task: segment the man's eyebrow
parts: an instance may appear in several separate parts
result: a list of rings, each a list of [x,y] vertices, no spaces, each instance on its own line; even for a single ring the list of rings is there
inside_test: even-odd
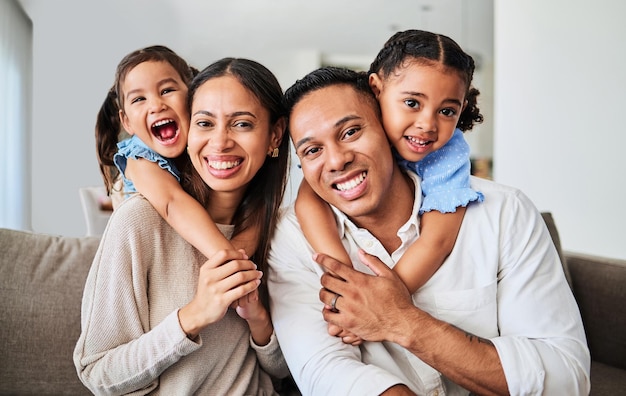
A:
[[[310,137],[306,137],[299,140],[300,141],[295,142],[295,148],[297,151],[299,147],[304,144],[313,139]]]
[[[344,117],[343,117],[336,122],[335,121],[334,127],[337,128],[350,121],[356,120],[357,119],[361,119],[361,117],[357,115],[348,115]],[[303,138],[296,142],[295,143],[295,148],[297,151],[299,147],[304,144],[314,139],[312,138],[314,137],[308,136]]]

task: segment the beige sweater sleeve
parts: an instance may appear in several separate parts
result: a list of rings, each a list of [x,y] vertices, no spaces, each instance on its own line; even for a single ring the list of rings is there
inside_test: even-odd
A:
[[[189,340],[181,329],[177,314],[178,310],[194,297],[197,285],[199,269],[206,259],[170,227],[143,197],[137,195],[124,201],[114,212],[95,257],[86,282],[82,305],[81,334],[74,351],[74,362],[80,379],[95,394],[150,394],[275,395],[269,374],[280,377],[287,372],[285,361],[275,336],[267,346],[259,347],[250,342],[250,332],[247,323],[230,308],[222,319],[202,330],[196,343]]]
[[[113,218],[96,254],[86,282],[82,304],[81,323],[82,331],[74,351],[74,359],[80,379],[94,394],[122,394],[141,389],[140,393],[147,393],[157,385],[156,379],[163,371],[184,356],[198,349],[199,345],[187,339],[178,322],[177,311],[173,311],[164,320],[154,327],[150,327],[147,275],[151,262],[168,259],[153,256],[160,251],[149,247],[157,242],[154,234],[162,227],[160,219],[143,212],[122,211]],[[141,231],[131,224],[142,224]],[[155,233],[141,232],[152,229]]]

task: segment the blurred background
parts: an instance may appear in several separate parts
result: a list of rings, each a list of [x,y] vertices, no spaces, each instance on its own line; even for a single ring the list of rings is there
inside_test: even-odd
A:
[[[116,64],[129,52],[148,45],[163,44],[173,49],[199,69],[224,56],[247,57],[261,62],[276,74],[284,89],[317,66],[329,64],[366,69],[384,43],[395,31],[416,28],[449,35],[474,57],[478,66],[473,84],[481,91],[480,104],[486,123],[465,135],[471,146],[476,174],[521,188],[542,211],[553,211],[566,250],[626,259],[623,225],[626,219],[622,201],[626,194],[626,161],[621,148],[626,146],[626,135],[620,131],[626,77],[622,71],[626,58],[626,28],[621,19],[626,13],[626,1],[600,0],[592,4],[577,0],[525,1],[487,0],[314,0],[241,0],[227,1],[167,0],[1,0],[0,7],[2,54],[0,118],[0,187],[0,226],[64,235],[85,235],[86,227],[78,192],[81,187],[102,185],[96,158],[94,134],[95,116],[113,80]],[[287,200],[291,200],[301,177],[294,158]],[[7,56],[17,63],[6,63]]]

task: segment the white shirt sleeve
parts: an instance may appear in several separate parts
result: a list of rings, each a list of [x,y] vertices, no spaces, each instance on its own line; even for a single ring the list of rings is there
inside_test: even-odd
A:
[[[321,269],[311,258],[313,253],[303,236],[296,221],[293,212],[289,211],[279,224],[272,245],[272,251],[270,255],[270,267],[269,284],[272,318],[277,336],[291,372],[303,395],[317,394],[360,395],[378,395],[391,386],[402,382],[398,377],[379,367],[362,363],[360,348],[344,344],[340,338],[330,336],[327,331],[327,325],[322,316],[323,305],[319,299]]]
[[[577,395],[588,394],[590,387],[589,377],[590,357],[579,311],[572,293],[565,279],[561,263],[546,226],[538,211],[525,195],[519,191],[515,199],[510,199],[505,203],[500,222],[500,265],[498,274],[497,303],[498,324],[500,336],[492,339],[500,357],[511,395],[548,394],[560,394]]]

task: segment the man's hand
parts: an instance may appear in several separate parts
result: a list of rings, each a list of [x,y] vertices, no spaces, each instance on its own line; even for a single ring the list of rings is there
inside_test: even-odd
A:
[[[394,341],[393,330],[400,329],[405,310],[414,310],[410,295],[404,284],[393,271],[377,258],[360,250],[359,254],[361,261],[371,269],[375,275],[369,275],[358,271],[328,256],[321,254],[314,255],[315,261],[329,271],[322,275],[321,282],[323,287],[320,292],[320,299],[325,305],[323,312],[324,318],[328,323],[368,341]],[[335,301],[335,310],[331,309],[332,301],[336,295],[340,296]]]

